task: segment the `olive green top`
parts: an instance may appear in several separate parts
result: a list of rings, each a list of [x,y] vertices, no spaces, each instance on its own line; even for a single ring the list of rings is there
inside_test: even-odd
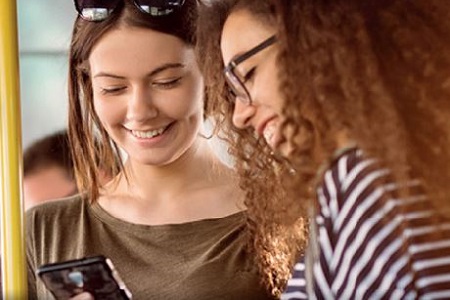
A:
[[[123,280],[133,295],[133,299],[179,300],[184,299],[216,300],[221,299],[272,299],[261,285],[252,260],[247,256],[245,248],[246,237],[245,212],[237,213],[223,218],[202,220],[179,224],[150,226],[129,223],[111,216],[97,204],[92,204],[78,196],[65,200],[46,203],[27,212],[27,249],[29,292],[31,299],[53,299],[35,273],[36,268],[44,264],[97,255],[103,255],[111,259]]]

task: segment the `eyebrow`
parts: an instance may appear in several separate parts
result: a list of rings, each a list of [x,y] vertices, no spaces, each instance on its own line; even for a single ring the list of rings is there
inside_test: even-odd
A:
[[[185,65],[181,63],[166,63],[156,68],[146,75],[147,77],[151,77],[169,69],[185,68]],[[100,72],[95,75],[94,74],[94,78],[101,77],[108,77],[118,79],[125,79],[125,77],[105,72]]]

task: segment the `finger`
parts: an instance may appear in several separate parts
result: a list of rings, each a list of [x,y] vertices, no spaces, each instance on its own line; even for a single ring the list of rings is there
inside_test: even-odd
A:
[[[72,300],[94,300],[94,298],[91,294],[87,292],[82,292],[84,293],[79,294],[74,297],[70,298]]]

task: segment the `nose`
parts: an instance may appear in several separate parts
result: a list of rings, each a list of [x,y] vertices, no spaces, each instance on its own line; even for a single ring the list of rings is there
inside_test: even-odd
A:
[[[239,128],[242,129],[246,128],[250,126],[251,126],[251,120],[255,114],[256,110],[255,106],[251,104],[249,105],[244,103],[238,99],[236,99],[232,120],[234,125]]]
[[[127,119],[134,122],[142,122],[155,117],[158,115],[158,110],[155,105],[149,88],[145,86],[139,86],[133,88],[128,102],[127,113]]]

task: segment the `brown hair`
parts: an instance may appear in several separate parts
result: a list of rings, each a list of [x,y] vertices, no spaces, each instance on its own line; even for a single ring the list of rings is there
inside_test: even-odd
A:
[[[92,84],[89,71],[88,60],[91,52],[96,43],[108,32],[119,27],[134,27],[150,29],[169,34],[178,37],[188,45],[195,45],[197,7],[196,0],[187,0],[181,8],[166,16],[153,17],[140,11],[131,0],[124,0],[107,19],[100,22],[88,22],[78,16],[75,22],[72,35],[69,58],[69,133],[78,187],[81,192],[87,192],[89,199],[94,202],[98,198],[100,185],[98,170],[100,166],[106,173],[115,175],[124,170],[122,163],[116,158],[120,156],[118,147],[103,128],[94,110]],[[99,147],[94,146],[98,140]]]
[[[450,54],[448,50],[450,43],[450,13],[443,1],[435,0],[398,1],[376,0],[361,1],[351,0],[320,1],[302,0],[274,0],[278,13],[281,74],[281,83],[286,101],[284,107],[285,125],[294,128],[292,136],[288,137],[295,145],[291,161],[300,174],[307,178],[310,170],[317,170],[318,165],[332,156],[337,147],[335,137],[339,131],[346,130],[348,134],[367,155],[377,158],[392,170],[393,175],[397,182],[404,182],[412,177],[420,179],[435,206],[441,211],[449,208],[450,181]],[[308,193],[314,185],[314,181],[301,181],[296,177],[291,177],[291,191]],[[405,188],[400,192],[406,197],[410,192]]]
[[[25,149],[23,156],[24,177],[26,177],[49,167],[56,166],[63,169],[68,179],[75,180],[74,175],[73,164],[70,149],[67,132],[64,130],[46,136],[40,139],[35,141]]]
[[[391,169],[395,180],[402,182],[414,176],[420,178],[439,211],[449,208],[450,182],[450,54],[450,12],[445,1],[437,0],[332,0],[222,0],[206,5],[200,16],[199,31],[199,54],[206,58],[202,65],[209,93],[216,102],[210,107],[222,115],[225,130],[241,179],[241,185],[246,192],[250,226],[254,241],[253,246],[260,268],[269,284],[277,293],[285,281],[294,249],[289,248],[296,239],[299,246],[303,244],[306,232],[298,218],[305,216],[305,206],[311,207],[315,198],[316,183],[319,166],[331,158],[337,148],[336,135],[344,129],[367,155],[376,157]],[[285,163],[271,156],[264,141],[256,139],[249,130],[236,130],[231,123],[233,108],[226,99],[228,93],[222,73],[223,66],[220,50],[220,38],[223,25],[228,15],[236,9],[243,9],[260,19],[262,27],[271,19],[278,30],[280,81],[285,100],[283,110],[286,120],[283,126],[285,133],[292,132],[287,137],[293,144],[293,151],[289,161],[295,172]],[[273,257],[287,259],[270,261]],[[406,189],[401,191],[404,196],[409,193]]]
[[[198,45],[197,49],[200,67],[205,77],[206,91],[209,97],[209,113],[216,116],[221,121],[218,125],[219,134],[228,142],[229,148],[228,152],[235,158],[235,167],[239,175],[241,188],[245,191],[246,197],[245,203],[247,207],[248,215],[247,222],[249,230],[249,249],[254,255],[262,275],[262,279],[274,296],[279,296],[289,278],[292,266],[295,260],[302,251],[307,236],[304,207],[298,204],[292,205],[286,197],[280,181],[280,173],[291,171],[291,166],[286,161],[274,155],[264,140],[255,136],[252,130],[248,129],[241,130],[233,126],[231,117],[233,112],[233,107],[227,99],[228,91],[224,80],[222,58],[220,47],[220,40],[222,28],[227,17],[232,11],[240,9],[249,9],[265,23],[270,22],[274,23],[273,8],[268,1],[254,0],[243,1],[233,0],[221,0],[200,6],[199,18]]]

